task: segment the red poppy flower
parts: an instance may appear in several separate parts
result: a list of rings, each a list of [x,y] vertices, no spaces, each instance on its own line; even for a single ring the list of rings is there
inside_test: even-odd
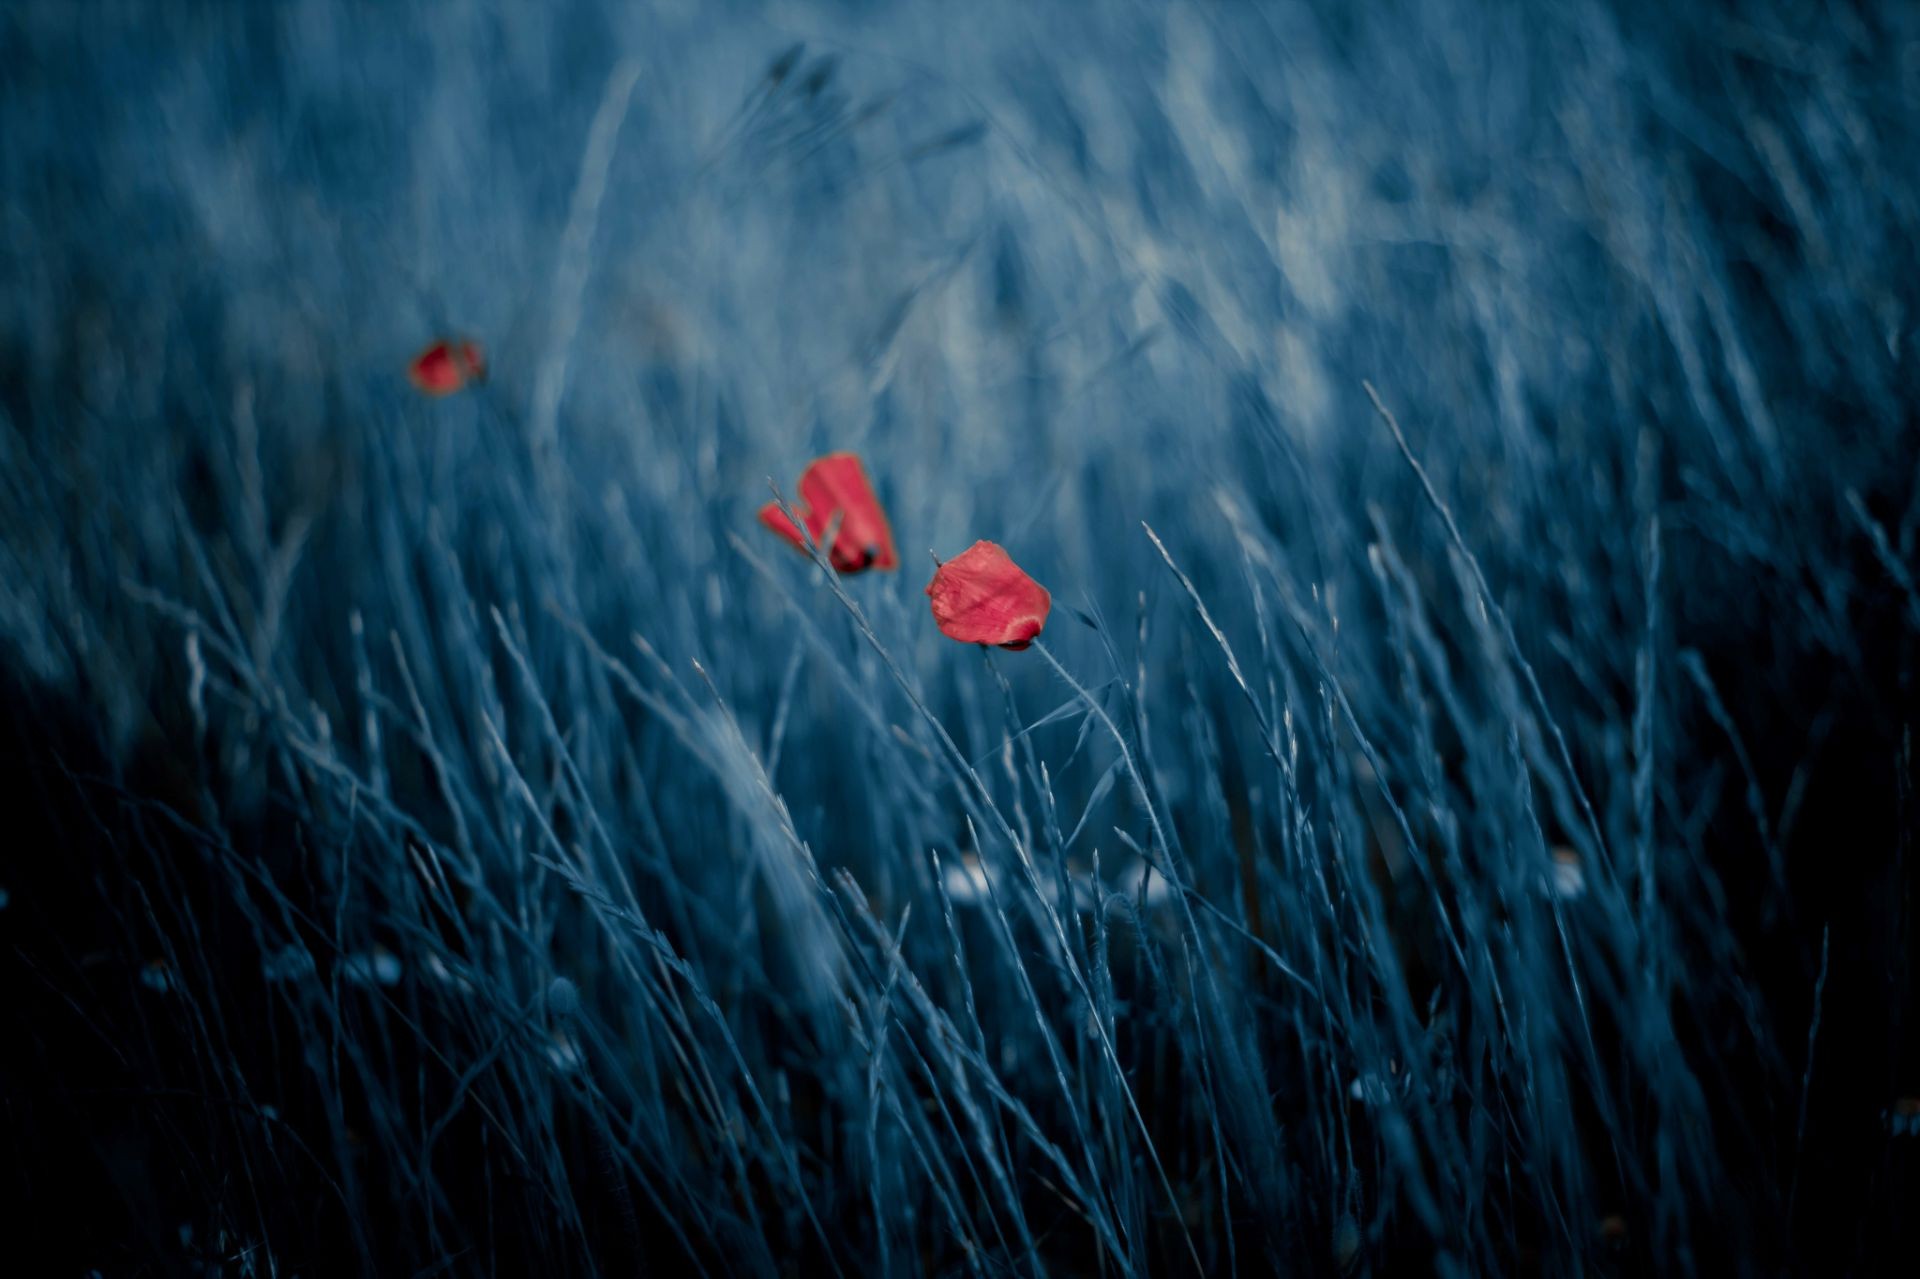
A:
[[[963,642],[997,645],[1012,650],[1025,649],[1044,627],[1051,604],[1049,593],[1016,565],[1001,546],[984,539],[940,566],[926,590],[938,628],[949,638]]]
[[[427,395],[438,397],[457,392],[469,383],[484,380],[486,373],[484,357],[477,343],[464,339],[441,339],[430,344],[413,359],[408,368],[409,379],[416,388]]]
[[[840,451],[818,458],[805,469],[798,484],[798,497],[792,506],[817,544],[837,517],[840,523],[828,556],[834,568],[845,575],[871,568],[891,571],[898,563],[891,528],[857,455]],[[768,527],[805,551],[806,539],[776,502],[761,507],[758,518]]]

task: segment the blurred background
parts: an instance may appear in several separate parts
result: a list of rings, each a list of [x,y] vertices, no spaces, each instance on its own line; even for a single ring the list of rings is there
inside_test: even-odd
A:
[[[0,1216],[29,1273],[1408,1273],[1874,1272],[1913,1245],[1920,1078],[1911,1018],[1914,656],[1920,613],[1915,378],[1920,12],[1897,4],[1206,4],[216,3],[25,0],[0,7],[0,764]],[[828,450],[860,454],[898,535],[901,571],[833,578],[760,528],[754,510]],[[1055,598],[1035,650],[987,652],[941,638],[920,592],[934,566],[981,537],[1000,542]],[[440,338],[476,340],[488,377],[440,399],[408,384],[408,361]]]

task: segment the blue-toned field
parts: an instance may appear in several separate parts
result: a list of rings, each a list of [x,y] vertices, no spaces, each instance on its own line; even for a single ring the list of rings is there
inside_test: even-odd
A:
[[[1920,643],[1920,10],[1890,3],[838,4],[21,1],[0,7],[0,1216],[17,1275],[1822,1274],[1899,1272],[1920,1242],[1920,1039],[1913,1021],[1916,658]],[[898,537],[900,570],[838,575],[780,542],[755,517],[817,455],[858,453]],[[1041,640],[1019,653],[944,639],[922,588],[976,538],[999,542],[1054,598]],[[408,384],[408,363],[430,340],[467,337],[483,348],[488,377],[437,399]]]

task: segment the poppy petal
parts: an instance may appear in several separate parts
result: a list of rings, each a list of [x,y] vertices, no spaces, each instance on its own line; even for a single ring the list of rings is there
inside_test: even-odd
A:
[[[942,633],[956,641],[996,645],[1015,650],[1025,649],[1043,630],[1051,606],[1050,594],[1016,565],[999,545],[982,539],[960,555],[941,565],[926,590],[936,622]]]
[[[483,352],[478,344],[470,340],[462,340],[456,347],[459,362],[467,379],[474,382],[484,381],[487,375],[487,368]]]
[[[788,516],[779,503],[770,501],[759,509],[758,518],[764,525],[804,552],[807,542],[801,531]],[[805,504],[796,504],[795,508],[804,520],[808,517]]]
[[[870,568],[885,570],[896,569],[898,562],[891,528],[857,455],[840,451],[815,460],[803,474],[798,485],[800,496],[812,511],[841,515],[841,523],[829,555],[835,568],[844,573]],[[824,518],[815,536],[824,533],[828,522]]]

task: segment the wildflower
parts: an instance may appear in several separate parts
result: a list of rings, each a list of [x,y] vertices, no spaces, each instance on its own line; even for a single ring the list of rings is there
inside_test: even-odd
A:
[[[1354,1078],[1349,1085],[1348,1096],[1355,1101],[1361,1101],[1377,1106],[1388,1104],[1394,1098],[1394,1089],[1378,1073],[1370,1072]]]
[[[486,375],[484,356],[478,344],[468,339],[439,339],[427,346],[411,362],[408,369],[409,380],[422,393],[436,397],[453,394],[470,383],[483,381]]]
[[[1411,1094],[1413,1083],[1411,1072],[1402,1072],[1399,1061],[1390,1059],[1386,1074],[1375,1071],[1363,1072],[1351,1081],[1348,1092],[1350,1099],[1376,1107],[1386,1106]]]
[[[1149,878],[1150,864],[1141,859],[1122,872],[1117,883],[1118,896],[1151,909],[1163,906],[1175,899],[1172,886],[1165,874],[1154,870]],[[1141,892],[1144,880],[1145,892]]]
[[[936,622],[943,634],[956,641],[996,645],[1013,650],[1024,649],[1042,632],[1050,609],[1050,594],[1015,564],[1001,547],[984,539],[940,566],[926,590]]]
[[[271,982],[299,981],[311,976],[315,970],[315,964],[311,955],[304,946],[295,942],[265,957],[262,967],[264,980]]]
[[[556,1030],[549,1035],[545,1048],[545,1054],[549,1062],[558,1073],[569,1074],[578,1069],[582,1063],[582,1057],[577,1043],[565,1032]]]
[[[174,978],[170,968],[164,960],[155,958],[149,961],[140,969],[139,978],[141,984],[151,991],[162,994],[168,993],[174,987]]]
[[[871,568],[891,571],[898,563],[891,528],[857,455],[844,451],[819,457],[806,468],[799,481],[797,499],[792,505],[814,542],[820,542],[837,517],[838,527],[828,552],[831,565],[843,575]],[[808,541],[777,502],[769,502],[758,512],[762,523],[804,551]]]
[[[1571,900],[1583,896],[1586,886],[1584,872],[1579,854],[1571,847],[1557,846],[1551,850],[1551,863],[1549,884],[1552,895],[1563,900]]]
[[[1351,1214],[1343,1214],[1338,1221],[1333,1232],[1332,1247],[1335,1261],[1343,1273],[1351,1270],[1358,1258],[1363,1243],[1358,1224]]]
[[[989,894],[988,878],[978,854],[965,853],[958,864],[948,864],[943,869],[943,885],[949,899],[957,905],[970,905],[987,899]]]
[[[427,952],[422,966],[428,977],[443,988],[460,995],[472,995],[474,987],[466,976],[449,965],[435,953]]]
[[[359,985],[375,985],[390,987],[397,985],[403,974],[403,967],[399,958],[383,947],[375,946],[370,953],[356,953],[348,955],[343,962],[343,976],[349,981]]]

